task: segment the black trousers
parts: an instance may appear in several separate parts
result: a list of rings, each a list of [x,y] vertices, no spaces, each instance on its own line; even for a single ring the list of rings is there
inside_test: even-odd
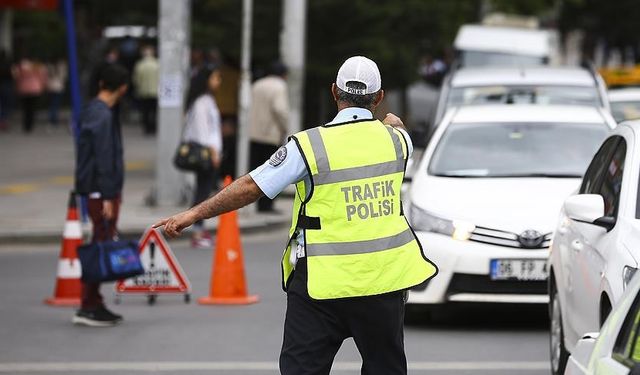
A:
[[[210,169],[206,171],[196,171],[196,188],[194,192],[193,204],[192,207],[208,199],[211,194],[217,187],[217,170],[213,169]],[[195,223],[195,226],[201,228],[203,224],[203,220],[200,220]]]
[[[22,108],[23,112],[23,131],[26,133],[30,133],[32,132],[35,119],[35,114],[37,107],[39,96],[31,95],[26,95],[21,97]]]
[[[279,146],[251,141],[250,144],[250,166],[251,170],[255,169],[261,165],[266,161],[278,150]],[[273,205],[274,201],[266,197],[261,197],[257,203],[258,211],[269,211],[273,210]]]
[[[363,360],[361,375],[406,375],[407,369],[403,335],[405,292],[401,291],[375,296],[350,298],[331,300],[314,300],[309,297],[306,286],[306,258],[299,259],[287,293],[287,309],[284,330],[284,338],[280,358],[280,370],[282,375],[329,375],[334,358],[342,343],[348,336],[353,338]]]
[[[141,109],[143,127],[144,133],[148,135],[156,133],[157,123],[157,118],[156,114],[157,106],[157,98],[141,98],[139,101],[140,111]]]

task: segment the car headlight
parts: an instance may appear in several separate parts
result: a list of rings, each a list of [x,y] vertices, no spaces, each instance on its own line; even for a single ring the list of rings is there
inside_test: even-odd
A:
[[[626,266],[623,269],[623,274],[622,272],[623,280],[623,287],[626,288],[627,286],[633,278],[633,277],[638,269],[634,267]]]
[[[426,231],[434,233],[438,233],[451,236],[454,239],[463,241],[468,240],[475,229],[475,225],[469,222],[461,220],[450,220],[436,216],[411,204],[408,217],[410,222],[414,229],[421,231]]]

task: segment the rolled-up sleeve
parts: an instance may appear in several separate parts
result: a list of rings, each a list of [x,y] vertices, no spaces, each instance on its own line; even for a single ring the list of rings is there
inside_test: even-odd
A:
[[[301,181],[308,173],[303,159],[297,146],[294,141],[289,141],[286,145],[281,147],[286,150],[286,155],[282,156],[283,152],[279,149],[279,157],[273,156],[263,164],[252,171],[249,174],[265,195],[271,199],[275,197],[289,185]]]
[[[406,139],[407,148],[407,152],[408,158],[411,158],[413,151],[413,146],[412,141],[408,133],[408,132],[403,129],[399,128],[396,128],[397,130],[401,132],[404,137],[405,141]]]

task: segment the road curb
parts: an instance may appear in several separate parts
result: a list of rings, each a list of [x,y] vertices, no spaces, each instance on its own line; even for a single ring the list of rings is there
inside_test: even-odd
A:
[[[29,232],[12,232],[0,233],[0,243],[5,244],[38,243],[49,243],[62,240],[62,228],[59,230],[48,230]],[[265,232],[285,227],[289,225],[289,217],[274,217],[272,218],[261,218],[261,220],[253,218],[244,222],[240,221],[239,226],[242,234],[248,234]],[[140,238],[147,229],[147,226],[130,226],[132,227],[119,228],[119,235],[123,238]],[[87,239],[90,234],[90,224],[83,226],[83,238]],[[206,228],[214,235],[217,233],[217,224]],[[188,235],[188,230],[184,235]]]

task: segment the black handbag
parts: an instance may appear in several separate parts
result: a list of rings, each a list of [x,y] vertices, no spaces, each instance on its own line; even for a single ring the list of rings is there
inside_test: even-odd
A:
[[[80,261],[82,270],[81,279],[84,282],[96,283],[121,280],[144,274],[145,271],[140,259],[138,245],[137,241],[130,241],[121,240],[115,241],[94,242],[79,246],[77,250],[78,257]]]
[[[181,142],[176,151],[173,161],[176,168],[185,171],[207,171],[213,168],[212,162],[211,151],[208,147],[202,145],[196,142],[190,141]]]

